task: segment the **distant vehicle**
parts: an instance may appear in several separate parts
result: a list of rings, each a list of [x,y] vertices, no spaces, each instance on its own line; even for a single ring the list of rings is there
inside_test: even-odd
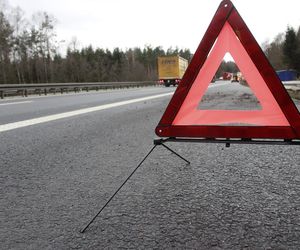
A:
[[[233,73],[232,75],[231,82],[240,82],[243,78],[243,76],[241,72],[236,72],[238,73]]]
[[[231,78],[231,82],[239,82],[238,76],[237,75],[233,75],[232,80]]]
[[[237,73],[233,73],[232,75],[231,82],[239,82],[239,77]]]
[[[281,81],[290,81],[297,80],[297,71],[293,70],[279,70],[281,71],[276,71],[276,72],[279,77]]]
[[[185,59],[179,56],[165,56],[163,57],[158,57],[158,73],[159,83],[165,85],[167,88],[171,85],[175,86],[175,85],[179,84],[186,70],[188,65],[188,61]]]
[[[233,74],[229,72],[223,72],[222,76],[223,80],[231,80],[232,78],[232,76]]]

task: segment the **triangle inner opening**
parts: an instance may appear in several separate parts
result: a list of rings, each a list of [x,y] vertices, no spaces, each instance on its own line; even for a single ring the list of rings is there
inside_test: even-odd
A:
[[[224,57],[219,67],[214,76],[205,93],[202,97],[197,107],[198,110],[262,110],[262,106],[251,89],[248,85],[243,75],[229,52],[227,52]]]

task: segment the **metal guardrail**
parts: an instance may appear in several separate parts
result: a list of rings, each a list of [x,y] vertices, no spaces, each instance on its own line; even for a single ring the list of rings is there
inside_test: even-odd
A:
[[[16,95],[20,95],[26,97],[31,94],[47,95],[49,93],[55,94],[60,92],[61,94],[66,93],[70,91],[78,92],[82,91],[97,90],[110,89],[127,88],[136,87],[153,86],[158,84],[157,81],[140,81],[138,82],[104,82],[82,83],[54,83],[48,84],[50,83],[28,84],[0,84],[0,98],[2,99],[7,96]],[[294,92],[296,88],[298,93],[300,86],[300,81],[291,81],[289,82],[283,82],[287,89]]]
[[[300,87],[300,80],[295,80],[297,81],[283,81],[282,83],[285,85],[297,86]]]
[[[282,83],[284,84],[284,85],[286,89],[291,97],[296,99],[300,99],[300,81],[287,81]]]
[[[76,83],[55,83],[47,84],[49,83],[31,84],[0,84],[0,98],[2,99],[7,96],[12,95],[20,95],[26,97],[31,94],[37,94],[41,95],[42,94],[46,95],[49,93],[55,94],[60,92],[61,94],[66,93],[70,91],[78,92],[83,91],[96,90],[96,91],[104,89],[113,89],[124,88],[139,87],[152,86],[157,85],[157,81],[142,81],[138,82],[110,82]]]

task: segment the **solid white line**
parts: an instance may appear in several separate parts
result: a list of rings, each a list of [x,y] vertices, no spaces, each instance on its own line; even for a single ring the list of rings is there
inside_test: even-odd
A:
[[[173,94],[173,91],[168,93],[156,95],[140,98],[124,101],[108,104],[98,106],[89,108],[81,109],[69,112],[68,112],[52,115],[22,121],[1,125],[0,126],[0,133],[2,132],[20,128],[34,125],[52,121],[69,117],[71,117],[75,116],[92,112],[99,111],[112,108],[126,105],[135,103],[154,99],[163,97],[168,96]]]
[[[21,101],[23,102],[19,102],[7,103],[0,103],[0,106],[15,105],[20,104],[31,103],[34,101]]]
[[[69,117],[71,117],[88,113],[112,108],[126,105],[144,101],[150,100],[167,96],[171,95],[175,92],[170,92],[168,93],[156,95],[140,98],[124,101],[108,104],[98,106],[89,108],[81,109],[73,111],[58,114],[41,117],[22,121],[7,124],[1,125],[0,126],[0,133],[3,132],[11,130],[43,123],[57,120]],[[208,88],[220,86],[228,84],[229,83],[222,83],[218,84],[210,85]],[[9,104],[17,104],[31,102],[33,101],[25,101],[24,102],[12,103]]]

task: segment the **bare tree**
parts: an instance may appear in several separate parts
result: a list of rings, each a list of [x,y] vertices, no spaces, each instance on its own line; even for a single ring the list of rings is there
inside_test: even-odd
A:
[[[56,34],[54,28],[56,21],[54,17],[45,12],[39,12],[33,15],[33,21],[35,25],[33,27],[34,30],[37,31],[37,38],[36,42],[38,42],[38,53],[42,60],[43,64],[43,68],[44,74],[43,79],[47,82],[52,81],[53,77],[53,73],[52,60],[55,54],[56,50],[55,42]]]
[[[275,70],[279,70],[285,68],[286,66],[283,60],[283,47],[284,35],[283,33],[279,33],[275,38],[273,42],[269,43],[269,45],[266,41],[263,46],[263,49],[267,57],[274,68]]]
[[[10,19],[11,19],[11,23],[13,27],[13,42],[12,55],[16,70],[19,84],[20,83],[25,82],[24,75],[22,68],[22,47],[24,47],[24,41],[22,40],[23,36],[22,35],[26,29],[28,24],[26,19],[24,17],[24,13],[20,7],[17,7],[12,9]]]
[[[5,17],[3,13],[4,12],[0,12],[0,61],[2,77],[0,77],[0,82],[3,83],[7,83],[8,81],[8,72],[11,70],[9,69],[10,63],[10,57],[12,38],[12,29],[8,21]]]

